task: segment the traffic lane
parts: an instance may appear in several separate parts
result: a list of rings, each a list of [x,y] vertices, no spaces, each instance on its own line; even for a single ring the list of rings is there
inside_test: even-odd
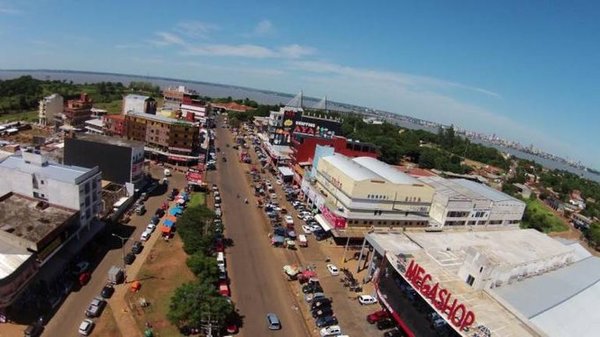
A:
[[[113,237],[108,237],[107,240],[114,240],[108,243],[112,249],[108,250],[92,272],[92,276],[88,284],[82,287],[78,290],[69,294],[60,307],[46,326],[42,336],[47,337],[65,336],[72,335],[76,333],[81,322],[85,317],[84,313],[92,299],[99,294],[101,290],[107,282],[107,278],[108,270],[114,265],[122,265],[122,251],[120,239]],[[132,216],[131,220],[127,225],[134,231],[124,231],[130,233],[124,249],[126,255],[130,250],[131,244],[139,238],[149,221],[155,209],[160,207],[166,199],[166,194],[149,197],[146,203],[147,212],[141,216]],[[178,186],[182,186],[185,179],[180,173],[176,173],[174,183]],[[156,173],[162,168],[158,167],[151,170]],[[136,260],[134,263],[141,263]]]
[[[234,245],[227,250],[228,264],[228,271],[230,275],[233,298],[243,318],[243,326],[240,333],[245,336],[261,336],[270,335],[303,336],[307,335],[304,323],[290,295],[290,290],[280,268],[286,263],[281,250],[275,251],[271,246],[263,226],[265,221],[260,212],[252,203],[244,204],[242,199],[246,197],[251,198],[249,184],[244,173],[248,168],[241,166],[238,160],[234,159],[224,163],[220,163],[215,179],[220,187],[223,202],[224,218],[226,229],[226,237],[233,239]],[[276,313],[282,321],[282,331],[274,332],[267,329],[266,314],[270,312]],[[218,131],[218,139],[227,143],[231,142],[230,136]],[[225,154],[231,159],[232,150],[226,150]],[[237,198],[238,193],[242,196]]]

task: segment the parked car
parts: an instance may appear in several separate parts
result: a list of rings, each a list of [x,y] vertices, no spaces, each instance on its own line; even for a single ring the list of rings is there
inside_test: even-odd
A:
[[[320,335],[321,337],[338,336],[341,334],[341,330],[340,326],[336,325],[332,325],[324,328],[320,330]]]
[[[311,304],[311,311],[322,307],[328,307],[332,305],[332,303],[331,299],[327,298],[323,298],[325,299],[314,300]]]
[[[319,308],[313,311],[312,310],[312,314],[313,318],[318,318],[326,316],[331,316],[334,314],[333,311],[332,307],[326,307],[322,308]]]
[[[339,275],[339,271],[338,267],[331,263],[326,265],[327,269],[333,277]]]
[[[85,312],[86,317],[90,318],[95,317],[99,317],[102,311],[106,305],[106,301],[99,297],[95,297],[91,302]]]
[[[106,299],[111,297],[114,292],[114,288],[112,284],[108,283],[110,284],[106,284],[102,289],[100,294],[101,296],[101,297]]]
[[[266,318],[269,330],[280,330],[281,328],[281,323],[279,319],[276,314],[272,313],[268,313],[266,316]]]
[[[152,233],[156,229],[156,225],[152,223],[149,223],[146,228],[146,231],[148,231]]]
[[[135,209],[135,213],[138,215],[142,215],[146,213],[146,209],[144,205],[142,204],[138,205]]]
[[[395,327],[395,323],[392,319],[388,318],[386,318],[381,320],[380,320],[376,323],[377,329],[382,330],[391,329],[389,328]]]
[[[320,328],[338,324],[338,321],[336,317],[334,316],[324,316],[317,319],[316,320],[316,326]]]
[[[136,255],[135,254],[131,252],[124,256],[124,261],[125,263],[130,265],[131,264],[135,261],[136,257]]]
[[[303,294],[304,293],[310,293],[323,292],[323,290],[319,283],[315,283],[317,284],[309,284],[302,287]]]
[[[79,328],[78,329],[79,334],[86,336],[89,336],[94,326],[94,322],[90,319],[84,319],[80,324]]]
[[[131,251],[132,253],[137,254],[141,253],[141,252],[143,249],[143,245],[141,241],[136,241],[132,244]]]
[[[81,261],[74,266],[73,273],[74,275],[78,275],[82,273],[87,272],[90,268],[90,263],[86,261]]]
[[[313,301],[318,301],[322,299],[325,299],[325,297],[324,293],[320,292],[316,292],[318,293],[309,293],[304,295],[304,298],[306,302],[310,303]]]
[[[382,309],[367,315],[367,322],[371,324],[373,324],[383,319],[391,317],[388,311]]]
[[[284,218],[286,224],[291,225],[295,224],[294,223],[293,218],[291,215],[286,215]]]
[[[385,332],[383,335],[385,337],[405,337],[405,334],[398,328],[394,328],[390,330]]]
[[[142,241],[147,241],[151,236],[152,232],[150,232],[147,230],[146,230],[141,234],[140,239]]]
[[[362,305],[368,305],[377,303],[377,299],[374,297],[370,295],[360,295],[358,298],[359,303]]]

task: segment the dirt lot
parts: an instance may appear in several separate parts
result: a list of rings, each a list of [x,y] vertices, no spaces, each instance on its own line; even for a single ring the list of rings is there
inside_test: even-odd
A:
[[[175,289],[183,283],[194,280],[194,276],[185,263],[187,256],[183,250],[180,236],[176,235],[168,243],[163,240],[157,241],[148,258],[141,269],[138,278],[142,284],[141,290],[136,293],[129,293],[126,298],[141,331],[144,331],[146,323],[149,322],[157,334],[162,337],[175,336],[180,336],[178,329],[166,320],[170,299]],[[140,299],[145,299],[150,305],[144,309],[139,305]]]
[[[112,337],[123,337],[119,330],[117,326],[110,306],[107,306],[104,311],[101,317],[102,317],[98,322],[98,324],[93,333],[95,336]]]

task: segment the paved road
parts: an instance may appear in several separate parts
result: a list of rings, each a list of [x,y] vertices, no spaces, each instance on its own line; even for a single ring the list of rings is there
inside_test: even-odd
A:
[[[218,162],[218,170],[208,173],[209,183],[216,182],[220,189],[223,202],[224,220],[227,237],[233,239],[233,246],[226,250],[227,267],[231,281],[232,297],[243,318],[243,325],[240,331],[240,336],[310,336],[296,303],[290,292],[290,285],[284,277],[282,268],[287,262],[286,252],[271,247],[267,234],[267,229],[264,217],[252,201],[251,193],[246,175],[247,165],[239,163],[236,151],[226,147],[226,143],[232,144],[231,133],[226,129],[218,128],[216,144],[228,159],[227,163]],[[276,313],[282,322],[283,331],[268,331],[265,317],[268,312]],[[247,196],[251,203],[244,205],[243,198]],[[242,196],[237,198],[238,193]]]
[[[107,279],[107,273],[112,265],[122,265],[122,252],[119,238],[109,237],[107,242],[111,247],[95,268],[89,283],[76,292],[72,292],[66,299],[47,325],[42,337],[73,336],[77,335],[78,326],[85,317],[84,312],[92,298],[98,295],[105,284]],[[141,234],[148,223],[156,208],[160,207],[165,199],[166,195],[151,196],[146,203],[147,212],[142,216],[133,216],[131,221],[126,225],[135,227],[128,228],[131,233],[130,239],[125,243],[125,253],[129,252],[133,241],[138,240]],[[170,186],[175,186],[179,187],[184,186],[185,179],[183,174],[175,172],[173,177],[170,180]],[[162,168],[158,167],[153,167],[151,171],[154,177],[162,177]],[[136,259],[135,263],[142,263],[141,259]],[[124,231],[121,235],[126,235]]]

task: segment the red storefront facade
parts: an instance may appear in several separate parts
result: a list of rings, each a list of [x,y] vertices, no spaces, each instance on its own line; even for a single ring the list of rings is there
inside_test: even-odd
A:
[[[292,160],[293,164],[306,165],[311,164],[314,157],[315,150],[317,145],[326,146],[330,146],[334,148],[336,153],[339,153],[352,158],[364,156],[368,157],[377,158],[378,154],[376,146],[372,144],[350,141],[344,137],[339,136],[335,136],[331,138],[325,138],[313,136],[305,136],[301,137],[295,137],[292,141],[291,147],[293,152],[292,155]]]

